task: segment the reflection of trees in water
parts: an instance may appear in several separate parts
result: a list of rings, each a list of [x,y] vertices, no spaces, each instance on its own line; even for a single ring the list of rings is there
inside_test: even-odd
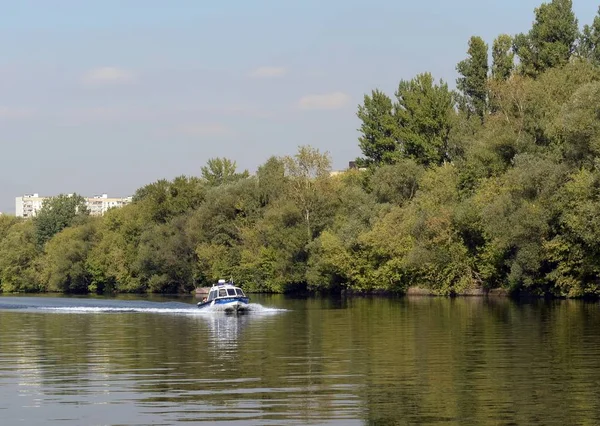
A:
[[[467,298],[447,299],[420,297],[404,302],[403,310],[381,306],[377,313],[365,316],[367,323],[362,327],[377,335],[377,327],[387,326],[391,332],[384,345],[381,338],[366,339],[364,347],[369,359],[366,367],[368,372],[361,394],[367,412],[366,416],[371,424],[422,423],[451,422],[474,424],[487,424],[502,421],[512,424],[564,424],[595,423],[600,415],[599,394],[595,385],[600,377],[598,371],[581,353],[598,353],[600,349],[598,335],[584,325],[594,322],[596,329],[600,323],[600,312],[596,306],[578,301],[531,301],[519,303],[506,299]]]
[[[252,415],[255,419],[312,421],[336,418],[362,418],[369,424],[457,422],[488,425],[499,419],[514,424],[534,424],[555,419],[557,423],[595,423],[600,416],[600,395],[596,385],[600,380],[597,359],[600,349],[598,305],[572,301],[518,303],[505,299],[446,299],[422,297],[393,300],[381,298],[348,298],[345,305],[313,299],[292,301],[294,311],[271,316],[251,315],[231,316],[220,313],[206,315],[106,314],[41,314],[0,312],[0,354],[7,376],[11,367],[30,371],[20,379],[36,386],[35,392],[64,401],[93,401],[101,391],[109,395],[100,397],[117,402],[127,391],[133,407],[149,410],[160,409],[189,420],[193,416],[241,418]],[[162,418],[169,424],[173,417]]]

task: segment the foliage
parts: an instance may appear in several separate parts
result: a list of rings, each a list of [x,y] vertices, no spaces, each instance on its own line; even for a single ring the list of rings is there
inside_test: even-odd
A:
[[[450,160],[449,136],[453,124],[454,114],[454,101],[452,93],[443,81],[436,85],[431,73],[424,73],[416,76],[413,80],[400,82],[396,95],[398,102],[395,110],[399,125],[398,138],[404,157],[411,158],[423,165],[440,165],[445,161]]]
[[[177,216],[199,207],[204,199],[206,189],[203,181],[196,177],[178,176],[172,182],[162,179],[138,189],[134,195],[133,201],[144,205],[146,213],[151,221],[158,223],[165,223]]]
[[[362,134],[359,138],[359,145],[365,157],[357,160],[359,165],[374,166],[393,164],[401,159],[410,158],[423,165],[438,165],[450,159],[449,137],[454,117],[454,95],[443,81],[436,85],[431,73],[423,73],[409,81],[403,80],[399,82],[395,103],[386,95],[378,90],[373,91],[371,96],[365,96],[364,104],[359,106],[358,115],[362,122],[360,130]]]
[[[591,25],[585,25],[581,33],[579,42],[578,51],[579,56],[587,59],[596,65],[600,65],[600,6],[598,12]]]
[[[466,107],[469,113],[478,116],[482,121],[488,109],[487,81],[488,77],[488,47],[481,37],[474,37],[469,40],[468,58],[460,62],[457,66],[457,70],[461,76],[457,81],[457,87],[466,97],[467,103]]]
[[[89,213],[83,197],[77,194],[61,195],[44,200],[42,207],[34,219],[36,239],[39,247],[43,247],[46,242],[59,232],[68,226],[75,225],[82,222]]]
[[[535,20],[531,29],[528,34],[518,34],[514,40],[514,49],[520,60],[520,71],[523,75],[534,77],[549,69],[566,64],[575,50],[575,43],[579,36],[578,23],[572,9],[572,0],[552,0],[535,9]]]
[[[169,223],[157,225],[148,228],[141,234],[135,264],[142,281],[150,292],[174,294],[188,292],[195,288],[195,266],[194,248],[185,229],[186,221],[184,217],[177,217]]]
[[[301,146],[294,157],[288,156],[284,158],[285,170],[289,180],[289,197],[293,200],[303,216],[309,239],[313,238],[318,231],[322,228],[322,223],[315,221],[315,214],[318,214],[320,208],[330,200],[326,197],[330,181],[331,161],[328,153],[321,154],[318,149],[313,148],[309,146]]]
[[[398,125],[394,107],[391,98],[384,93],[378,90],[373,90],[371,96],[367,95],[364,96],[364,105],[359,105],[357,115],[361,122],[359,144],[361,150],[366,158],[357,159],[358,164],[362,166],[392,164],[402,156],[398,139]]]
[[[285,188],[285,165],[283,160],[272,155],[265,163],[259,167],[257,172],[259,196],[262,205],[265,206],[273,202],[283,195]]]
[[[247,170],[241,173],[236,173],[237,166],[235,161],[232,161],[226,158],[212,158],[207,161],[207,165],[202,167],[201,170],[202,178],[211,186],[217,186],[237,181],[237,180],[245,178],[249,176],[249,174]]]
[[[592,167],[600,156],[600,82],[596,81],[582,85],[573,94],[568,101],[564,103],[555,121],[555,130],[558,137],[564,158],[576,166]]]
[[[383,203],[392,203],[401,205],[410,200],[415,196],[419,186],[419,179],[425,170],[413,161],[407,159],[399,162],[393,165],[382,166],[376,170],[370,180],[369,185],[378,202]]]
[[[427,72],[400,82],[393,98],[378,90],[371,90],[357,110],[360,126],[358,167],[334,174],[329,154],[309,145],[300,146],[295,154],[267,159],[254,176],[236,171],[236,162],[223,158],[209,159],[200,176],[179,176],[172,180],[162,179],[138,189],[130,205],[108,211],[102,218],[89,218],[79,196],[60,196],[48,202],[33,221],[0,215],[0,288],[3,292],[54,291],[77,293],[140,292],[179,293],[210,284],[220,278],[232,278],[249,292],[403,292],[416,285],[437,294],[454,295],[477,289],[502,289],[509,292],[568,297],[600,296],[600,68],[597,52],[600,17],[584,28],[576,47],[577,25],[569,0],[554,0],[535,9],[536,20],[528,34],[499,36],[493,43],[491,73],[488,69],[486,41],[472,36],[467,58],[457,65],[459,95]]]
[[[91,222],[83,225],[67,227],[48,242],[44,254],[40,260],[40,272],[39,277],[42,285],[46,290],[56,292],[81,293],[87,293],[93,277],[87,267],[87,260],[89,253],[95,242],[96,232],[96,222]]]
[[[31,221],[15,222],[0,241],[0,283],[2,292],[30,292],[39,291],[41,287],[38,282],[35,267],[35,263],[38,257],[39,253],[37,249],[35,224]]]
[[[511,76],[514,68],[514,53],[512,50],[512,46],[513,40],[511,36],[506,34],[502,34],[495,39],[492,48],[492,70],[491,75],[493,79],[505,81]]]

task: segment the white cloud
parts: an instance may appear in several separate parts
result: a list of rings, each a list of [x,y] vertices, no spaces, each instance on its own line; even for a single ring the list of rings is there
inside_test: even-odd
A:
[[[251,76],[259,78],[271,78],[284,76],[287,72],[286,68],[282,67],[264,66],[256,69],[251,73]]]
[[[146,122],[161,123],[169,125],[172,132],[174,123],[184,123],[185,125],[177,127],[176,131],[181,134],[195,135],[220,134],[228,133],[228,129],[217,121],[230,116],[237,117],[247,117],[267,119],[275,115],[271,112],[254,106],[241,104],[232,104],[218,107],[212,106],[184,105],[165,105],[158,107],[135,105],[128,106],[110,105],[102,105],[90,107],[67,108],[41,111],[42,115],[53,119],[67,125],[95,123],[140,122]],[[214,122],[196,124],[195,119],[206,115],[212,116],[216,121]],[[3,109],[0,105],[0,119],[10,114],[16,116],[17,111]]]
[[[211,136],[222,135],[226,134],[231,133],[232,130],[220,123],[203,123],[199,124],[195,124],[178,127],[178,131],[181,133],[190,136]]]
[[[129,108],[114,106],[96,106],[98,107],[78,108],[69,108],[49,114],[57,120],[66,125],[93,123],[106,123],[127,121],[126,122],[138,121],[142,122],[155,120],[158,114],[148,108],[139,107]]]
[[[136,75],[130,71],[125,69],[114,67],[101,67],[90,70],[83,76],[82,81],[86,84],[90,85],[105,84],[117,84],[130,83],[135,81]]]
[[[242,116],[246,117],[263,118],[272,118],[275,114],[271,111],[255,106],[240,104],[234,104],[229,106],[219,107],[214,107],[212,106],[204,109],[203,112],[224,115]]]
[[[34,113],[34,110],[30,108],[14,107],[0,106],[0,119],[12,120],[17,119],[23,119],[31,117]]]
[[[339,92],[335,92],[324,94],[315,94],[307,95],[301,98],[298,103],[299,108],[307,110],[318,109],[323,109],[328,110],[339,109],[349,104],[350,100],[350,96],[347,93]]]

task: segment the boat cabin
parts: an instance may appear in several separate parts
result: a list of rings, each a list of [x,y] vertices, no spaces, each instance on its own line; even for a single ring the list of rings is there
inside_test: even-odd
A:
[[[226,283],[225,280],[219,280],[218,284],[213,286],[210,291],[207,299],[207,303],[213,300],[218,298],[239,297],[246,297],[242,289],[236,287],[231,283]]]

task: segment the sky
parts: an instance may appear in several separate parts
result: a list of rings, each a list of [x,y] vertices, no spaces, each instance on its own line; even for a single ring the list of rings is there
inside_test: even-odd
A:
[[[211,157],[225,157],[237,162],[239,170],[247,169],[252,173],[271,156],[294,155],[300,145],[310,145],[331,155],[334,169],[343,169],[359,155],[357,108],[366,94],[377,87],[392,96],[399,81],[427,71],[455,86],[456,64],[466,57],[468,37],[479,34],[489,45],[501,33],[515,34],[528,31],[541,0],[439,0],[417,1],[385,0],[35,0],[0,0],[0,212],[14,213],[16,197],[28,192],[46,196],[75,192],[88,196],[104,193],[116,197],[132,195],[137,188],[160,179],[196,175]],[[574,8],[581,26],[592,21],[598,9],[598,0],[574,0]]]

